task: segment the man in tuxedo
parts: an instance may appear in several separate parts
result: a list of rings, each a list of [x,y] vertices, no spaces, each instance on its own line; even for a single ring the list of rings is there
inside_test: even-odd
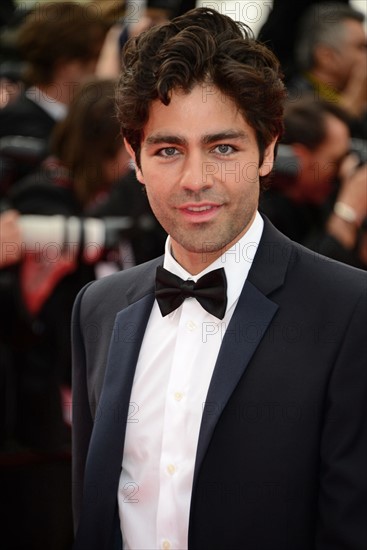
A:
[[[145,187],[152,210],[168,234],[164,256],[91,284],[80,292],[73,310],[73,401],[75,550],[127,549],[254,550],[362,550],[367,544],[365,474],[366,438],[366,273],[314,254],[283,236],[257,211],[260,188],[272,168],[277,140],[281,136],[284,92],[277,61],[273,54],[253,39],[248,29],[214,10],[200,8],[131,40],[125,49],[117,100],[123,136],[136,165],[137,178]]]

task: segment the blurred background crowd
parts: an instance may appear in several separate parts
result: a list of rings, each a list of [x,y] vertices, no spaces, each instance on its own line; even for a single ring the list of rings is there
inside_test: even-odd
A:
[[[367,269],[367,78],[366,3],[347,1],[275,0],[271,2],[239,2],[180,0],[111,0],[42,2],[1,0],[0,11],[0,469],[2,508],[5,512],[1,539],[4,550],[67,550],[72,542],[70,456],[71,397],[70,378],[70,319],[72,304],[79,289],[88,282],[162,254],[166,235],[155,219],[124,147],[114,112],[114,91],[119,72],[119,55],[128,38],[197,6],[208,6],[250,25],[257,37],[275,51],[281,62],[288,91],[285,113],[285,128],[269,189],[261,197],[261,210],[287,236],[324,255],[363,269]]]

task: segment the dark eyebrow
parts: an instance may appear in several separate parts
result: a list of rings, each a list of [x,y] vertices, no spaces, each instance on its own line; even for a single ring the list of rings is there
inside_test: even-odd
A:
[[[229,131],[217,132],[219,133],[205,135],[202,140],[204,144],[208,144],[216,142],[229,140],[234,139],[239,139],[248,141],[249,137],[246,132],[233,130],[227,130]]]
[[[203,144],[210,144],[215,142],[224,141],[231,139],[236,139],[247,140],[250,138],[246,132],[233,130],[225,130],[227,131],[216,132],[218,133],[204,135],[201,140]],[[145,145],[156,145],[164,143],[167,143],[175,145],[187,145],[187,140],[180,136],[176,135],[162,134],[158,133],[147,137],[145,141]]]
[[[154,134],[151,136],[147,137],[145,141],[146,145],[154,145],[158,144],[167,143],[178,145],[184,145],[187,143],[185,139],[181,137],[176,135],[171,135],[161,134],[157,133],[159,134]]]

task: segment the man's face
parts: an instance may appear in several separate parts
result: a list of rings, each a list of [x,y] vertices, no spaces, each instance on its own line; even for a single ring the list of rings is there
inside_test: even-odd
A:
[[[346,124],[336,117],[327,113],[325,122],[326,130],[326,137],[323,143],[314,151],[307,150],[304,146],[298,147],[298,152],[301,159],[301,168],[297,184],[299,195],[302,201],[318,204],[323,203],[331,193],[333,181],[338,174],[342,162],[349,150],[350,142],[350,137],[349,130]]]
[[[366,73],[367,67],[367,40],[363,25],[361,22],[350,19],[344,21],[343,26],[343,38],[339,46],[336,51],[335,64],[335,68],[339,81],[339,89],[343,90],[348,82],[352,72],[356,70]]]
[[[173,91],[170,104],[166,106],[157,100],[152,103],[147,124],[144,129],[141,146],[140,167],[137,171],[138,180],[145,185],[150,205],[157,218],[172,239],[172,251],[177,261],[191,273],[198,273],[217,258],[244,234],[254,218],[258,204],[259,192],[259,175],[267,175],[272,167],[275,140],[266,150],[263,165],[259,168],[259,152],[254,131],[245,121],[232,100],[225,96],[214,86],[198,85],[187,95],[178,90]]]

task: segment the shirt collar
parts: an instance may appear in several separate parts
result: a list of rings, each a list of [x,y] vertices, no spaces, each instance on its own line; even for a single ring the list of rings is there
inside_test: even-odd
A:
[[[67,105],[56,100],[52,98],[35,86],[31,86],[33,87],[28,88],[25,93],[28,99],[29,99],[35,103],[50,115],[54,120],[59,121],[64,119],[66,115],[68,110]]]
[[[165,248],[164,268],[185,280],[190,279],[196,281],[202,276],[209,272],[222,267],[224,268],[227,280],[227,300],[228,298],[227,311],[232,306],[239,296],[249,272],[259,244],[263,230],[264,223],[258,211],[251,225],[243,236],[228,250],[200,273],[193,276],[183,268],[173,257],[171,251],[171,240],[169,236],[167,238]]]

